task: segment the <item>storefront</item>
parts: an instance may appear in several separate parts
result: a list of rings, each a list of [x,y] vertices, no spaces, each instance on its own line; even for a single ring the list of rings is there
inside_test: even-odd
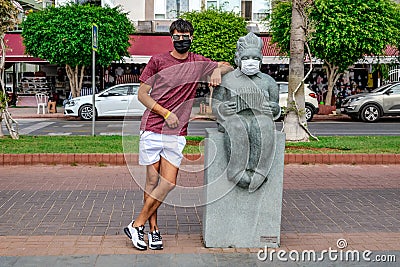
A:
[[[69,83],[64,66],[51,65],[44,60],[26,55],[20,33],[8,33],[5,38],[9,48],[6,53],[6,82],[7,88],[11,93],[18,94],[19,99],[28,96],[32,96],[36,93],[43,92],[50,94],[59,104],[70,95]],[[96,89],[101,90],[116,84],[124,83],[139,82],[139,76],[152,55],[172,50],[173,46],[169,35],[149,35],[132,35],[130,40],[131,46],[128,50],[130,57],[124,57],[120,62],[114,62],[105,68],[98,67],[96,71]],[[271,37],[261,36],[265,45],[262,49],[263,57],[262,71],[270,75],[277,81],[287,81],[289,72],[289,58],[280,55],[277,46],[269,44]],[[366,63],[358,64],[351,67],[347,73],[338,80],[337,87],[348,86],[364,90],[376,87],[378,77],[373,75],[372,65],[377,63],[371,57]],[[307,81],[313,90],[325,91],[327,80],[320,61],[314,61],[313,66],[313,71]],[[87,67],[83,79],[83,92],[89,92],[92,87],[91,83],[92,79],[91,67]],[[389,50],[385,54],[393,58],[393,51]],[[305,67],[306,71],[309,66],[306,61]],[[199,95],[208,94],[203,92]]]

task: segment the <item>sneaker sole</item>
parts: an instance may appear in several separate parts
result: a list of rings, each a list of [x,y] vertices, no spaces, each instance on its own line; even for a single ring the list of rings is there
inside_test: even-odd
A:
[[[132,240],[132,236],[130,232],[128,227],[125,227],[124,230],[124,232],[129,238],[130,239]],[[143,247],[138,244],[134,244],[132,241],[132,243],[137,249],[142,250],[147,250],[147,247]]]
[[[152,245],[148,247],[152,250],[162,250],[163,249],[163,245]]]

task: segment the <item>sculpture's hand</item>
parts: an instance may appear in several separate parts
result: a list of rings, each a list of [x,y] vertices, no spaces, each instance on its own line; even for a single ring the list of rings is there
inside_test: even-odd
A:
[[[236,102],[228,101],[221,103],[220,107],[220,113],[224,115],[225,116],[230,116],[236,114]]]
[[[177,116],[173,113],[171,113],[165,121],[168,127],[170,128],[174,128],[178,127],[179,123],[179,120]]]
[[[263,114],[268,115],[272,115],[273,111],[272,112],[272,108],[269,102],[264,102],[262,105],[262,110],[261,110]]]

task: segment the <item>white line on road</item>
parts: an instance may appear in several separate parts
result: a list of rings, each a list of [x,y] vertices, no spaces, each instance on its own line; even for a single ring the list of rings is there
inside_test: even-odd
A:
[[[26,135],[32,132],[48,126],[53,124],[56,122],[40,122],[35,124],[34,124],[25,128],[19,130],[19,134],[22,135]]]
[[[64,128],[79,128],[85,126],[81,124],[67,124],[62,126]]]
[[[49,133],[46,135],[51,136],[65,136],[72,135],[72,133],[70,132],[61,132],[57,133]]]

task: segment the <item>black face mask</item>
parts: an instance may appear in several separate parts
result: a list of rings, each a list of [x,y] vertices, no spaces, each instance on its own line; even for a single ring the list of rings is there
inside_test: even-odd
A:
[[[182,40],[178,41],[175,41],[173,42],[175,50],[179,53],[182,54],[186,53],[190,48],[191,44],[191,40]]]

